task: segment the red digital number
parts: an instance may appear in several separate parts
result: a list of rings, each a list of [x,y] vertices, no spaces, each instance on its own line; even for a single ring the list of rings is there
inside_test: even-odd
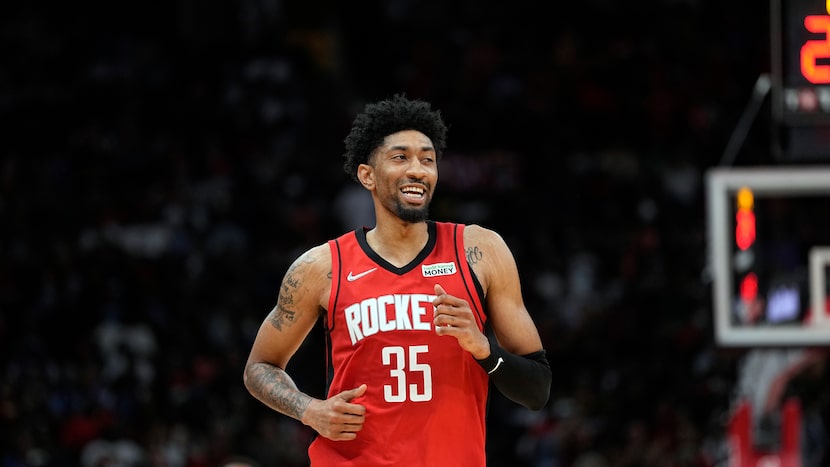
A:
[[[744,303],[751,303],[758,297],[758,276],[753,272],[749,272],[742,280],[740,284],[740,297]]]
[[[816,84],[830,83],[830,65],[816,63],[820,59],[830,59],[830,16],[824,15],[811,15],[804,18],[804,24],[806,29],[813,33],[824,34],[824,39],[820,40],[810,40],[805,42],[801,49],[800,57],[802,75],[810,82]]]
[[[735,233],[735,237],[736,243],[740,250],[747,250],[754,242],[756,238],[756,228],[754,212],[748,209],[739,209],[736,218],[737,223]]]

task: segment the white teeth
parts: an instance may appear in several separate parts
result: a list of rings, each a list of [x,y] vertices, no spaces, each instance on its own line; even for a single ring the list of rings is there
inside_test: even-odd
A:
[[[424,192],[424,190],[414,187],[407,187],[400,190],[406,195],[408,195],[423,196]]]

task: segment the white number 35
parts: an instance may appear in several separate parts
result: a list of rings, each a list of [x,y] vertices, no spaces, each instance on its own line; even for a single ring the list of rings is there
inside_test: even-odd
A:
[[[382,358],[384,366],[391,366],[390,376],[396,381],[392,384],[384,385],[384,399],[388,402],[405,402],[408,396],[409,400],[416,402],[428,401],[432,399],[432,390],[431,367],[427,364],[418,362],[418,355],[428,352],[428,345],[419,345],[406,348],[399,346],[390,346],[382,349]],[[407,384],[407,377],[411,380],[423,380],[423,388],[416,383]],[[417,373],[421,373],[420,377],[412,378]]]

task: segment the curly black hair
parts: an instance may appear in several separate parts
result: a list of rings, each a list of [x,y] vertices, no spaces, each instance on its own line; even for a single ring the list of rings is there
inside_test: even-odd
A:
[[[424,134],[432,141],[438,161],[446,148],[447,127],[442,118],[440,111],[431,109],[431,104],[420,99],[409,99],[403,94],[395,94],[393,97],[366,105],[363,112],[356,116],[350,132],[345,139],[344,170],[357,182],[357,166],[367,163],[372,153],[382,144],[385,137],[400,131],[415,130]]]

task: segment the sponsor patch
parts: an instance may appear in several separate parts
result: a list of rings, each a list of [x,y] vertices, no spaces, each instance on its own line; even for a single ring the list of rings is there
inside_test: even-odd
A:
[[[448,263],[439,263],[428,265],[422,265],[422,273],[424,277],[434,277],[447,275],[451,275],[455,274],[457,270],[456,265],[453,261]]]

